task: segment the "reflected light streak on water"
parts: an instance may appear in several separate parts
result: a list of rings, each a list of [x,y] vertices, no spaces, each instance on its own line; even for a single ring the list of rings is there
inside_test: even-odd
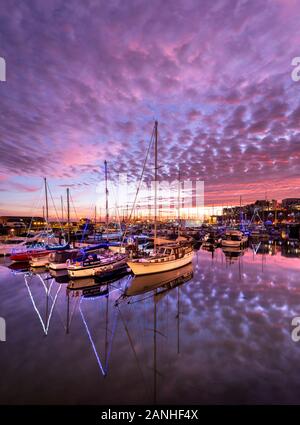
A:
[[[8,259],[1,260],[0,273],[0,316],[7,320],[7,341],[0,344],[0,358],[2,370],[0,385],[0,403],[74,403],[93,404],[116,403],[152,403],[154,398],[160,403],[297,403],[300,385],[299,345],[291,340],[291,319],[300,315],[300,259],[276,248],[261,254],[260,247],[254,251],[249,249],[239,255],[218,249],[214,252],[200,250],[195,255],[192,268],[187,267],[173,272],[134,280],[126,275],[107,286],[101,285],[97,297],[94,280],[86,281],[87,288],[69,290],[67,283],[52,282],[47,272],[33,274],[23,270],[18,273],[8,268]]]

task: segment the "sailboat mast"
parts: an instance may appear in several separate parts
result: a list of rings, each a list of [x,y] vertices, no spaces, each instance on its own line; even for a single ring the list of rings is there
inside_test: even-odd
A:
[[[106,230],[107,240],[108,238],[108,224],[109,220],[108,205],[108,177],[107,166],[107,162],[105,159],[104,163],[105,167],[105,187],[106,205]]]
[[[69,188],[67,188],[67,218],[68,234],[68,243],[70,243],[70,207],[69,192]]]
[[[178,238],[180,235],[180,210],[181,194],[181,174],[179,169],[178,174]]]
[[[63,201],[63,196],[61,196],[61,213],[62,225],[64,220],[64,216]]]
[[[178,290],[177,305],[177,354],[181,353],[180,352],[180,286],[178,286]]]
[[[154,210],[154,251],[156,251],[157,228],[157,191],[158,171],[158,123],[159,122],[155,121],[155,183],[155,189]]]
[[[45,194],[46,210],[46,214],[47,230],[48,228],[49,217],[48,202],[48,196],[47,185],[47,181],[45,177],[44,179]]]

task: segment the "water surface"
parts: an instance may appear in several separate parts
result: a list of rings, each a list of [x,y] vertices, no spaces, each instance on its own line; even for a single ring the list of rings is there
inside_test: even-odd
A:
[[[2,259],[0,269],[0,316],[5,318],[7,326],[7,342],[0,342],[1,379],[0,384],[0,404],[38,404],[177,403],[298,403],[300,399],[300,344],[291,340],[291,321],[294,316],[300,316],[300,260],[297,253],[266,246],[255,250],[249,248],[240,256],[217,249],[214,253],[200,250],[195,253],[193,265],[162,276],[156,275],[133,281],[129,274],[110,284],[107,292],[105,285],[95,290],[67,290],[67,284],[58,282],[45,271],[33,273],[8,269],[9,260]],[[94,284],[87,281],[74,283],[74,287]]]

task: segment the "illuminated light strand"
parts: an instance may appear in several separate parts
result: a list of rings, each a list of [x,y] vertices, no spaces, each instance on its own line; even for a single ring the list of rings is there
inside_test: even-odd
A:
[[[43,279],[40,274],[38,274],[33,276],[37,276],[39,278],[42,283],[46,294],[49,295],[50,295],[50,293],[54,280],[54,278],[52,278],[52,280],[49,286],[49,289],[47,288]]]
[[[47,324],[47,329],[46,327],[47,332],[47,334],[49,329],[50,323],[50,322],[52,315],[56,302],[58,295],[61,289],[61,287],[60,285],[57,291],[53,301],[52,304],[48,319]]]
[[[52,286],[55,280],[53,277],[51,280],[51,282],[48,290],[45,284],[44,280],[39,273],[38,275],[37,273],[37,277],[39,278],[43,285],[45,290],[46,295],[49,295],[50,299],[51,297],[52,302],[56,303],[56,300],[57,296],[61,289],[61,285],[58,286],[59,289],[58,289],[56,294],[54,298],[52,296],[50,292],[51,292]],[[62,318],[59,312],[58,312],[60,319],[64,328],[66,329],[66,327]],[[50,328],[47,326],[48,329],[47,330]]]
[[[255,253],[256,255],[260,247],[261,243],[260,241],[257,245],[253,244],[252,245],[253,250]]]
[[[45,284],[44,280],[41,276],[40,274],[37,274],[38,277],[41,281],[44,287],[45,291],[46,294],[49,295],[52,301],[53,302],[51,303],[56,302],[57,295],[53,298],[50,292],[52,288],[52,286],[55,280],[53,277],[52,280],[49,286],[49,288],[48,290]],[[62,324],[64,328],[65,329],[66,329],[66,325],[64,324],[64,320],[63,320],[61,315],[59,311],[58,310],[59,317]],[[58,290],[56,294],[58,294],[59,293],[61,289],[61,285],[59,285]],[[55,297],[55,302],[54,300]],[[49,330],[49,327],[48,328]]]
[[[81,306],[83,299],[85,302],[90,301],[99,300],[99,297],[93,297],[89,298],[86,299],[82,298],[81,297],[79,304],[79,310],[88,335],[88,337],[92,346],[96,359],[100,369],[104,377],[107,376],[108,370],[108,364],[109,358],[112,348],[112,343],[114,335],[116,330],[118,318],[118,312],[116,313],[110,340],[109,345],[108,355],[107,356],[106,363],[103,368],[103,366],[99,355],[97,349],[90,331],[86,320],[85,319]],[[117,290],[111,291],[114,292],[119,289],[115,289]]]
[[[48,318],[46,325],[45,327],[45,324],[37,307],[35,302],[31,291],[29,285],[27,281],[27,276],[29,276],[25,274],[24,276],[25,282],[31,301],[41,323],[43,330],[46,336],[48,334],[50,323],[50,321],[52,317],[54,306],[55,306],[58,295],[61,289],[61,286],[59,286],[54,298],[54,300],[50,294],[49,295],[52,300],[52,304]],[[42,281],[44,285],[44,289],[46,290],[46,294],[48,295],[47,289],[45,286],[44,282]],[[53,283],[53,281],[52,281],[49,288],[50,289]]]
[[[80,300],[79,307],[79,311],[80,313],[88,335],[88,337],[92,346],[96,359],[103,376],[106,376],[106,374],[103,368],[102,363],[99,356],[96,348],[92,337],[82,311],[81,308],[81,302]]]
[[[31,292],[26,278],[28,276],[24,275],[25,281],[26,286],[28,290],[30,298],[32,302],[34,309],[36,312],[41,323],[44,332],[47,336],[47,332],[44,324],[43,319],[42,319],[38,309],[37,308]]]

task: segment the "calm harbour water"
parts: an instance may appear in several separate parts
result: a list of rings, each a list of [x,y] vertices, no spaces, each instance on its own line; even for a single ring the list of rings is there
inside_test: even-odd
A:
[[[291,321],[294,316],[300,316],[300,258],[281,255],[280,247],[256,254],[249,247],[240,257],[226,257],[220,248],[213,253],[199,249],[195,254],[193,265],[162,276],[154,275],[135,281],[129,274],[110,284],[108,294],[103,293],[89,297],[80,290],[68,291],[66,283],[59,283],[46,272],[36,273],[17,272],[8,268],[9,260],[2,259],[0,267],[0,316],[6,319],[7,342],[0,342],[0,404],[79,404],[183,403],[300,403],[300,344],[291,340]]]

